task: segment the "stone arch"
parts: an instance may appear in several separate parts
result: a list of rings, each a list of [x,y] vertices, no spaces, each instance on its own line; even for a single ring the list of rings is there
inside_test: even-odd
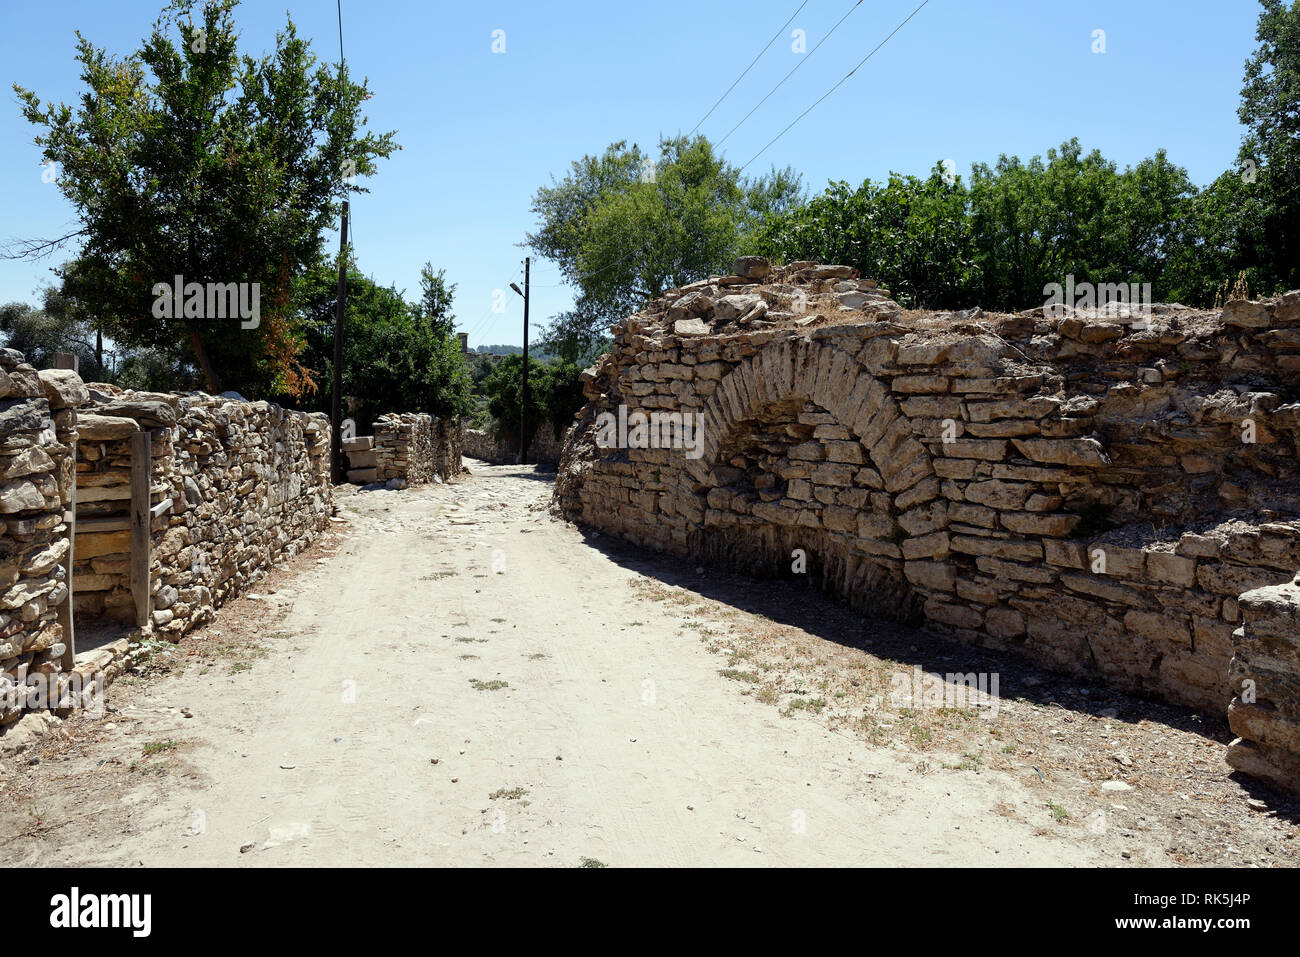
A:
[[[921,603],[904,575],[902,539],[907,533],[896,522],[901,512],[938,496],[939,487],[929,451],[914,435],[911,423],[885,385],[858,362],[855,355],[828,342],[804,338],[788,338],[770,344],[734,366],[706,401],[702,414],[701,456],[687,463],[705,520],[695,536],[694,551],[704,557],[753,570],[789,560],[791,544],[806,543],[816,552],[822,587],[843,595],[857,606],[903,618],[918,618]],[[802,464],[782,457],[793,449],[773,452],[785,436],[814,431],[810,423],[830,421],[832,437],[821,444],[836,451],[829,487],[815,485],[826,473],[810,464],[811,481],[796,477],[773,492],[772,475],[762,489],[736,481],[732,462],[742,438],[759,430],[756,442],[787,477],[801,473]],[[843,455],[855,442],[861,447],[858,467],[838,464],[857,455]],[[801,509],[792,500],[812,492],[817,496]],[[770,500],[776,494],[789,494],[776,505]]]
[[[862,444],[884,481],[884,489],[894,496],[935,475],[929,451],[914,436],[910,421],[888,390],[852,354],[829,343],[799,338],[775,342],[742,361],[725,377],[705,403],[702,420],[704,435],[701,457],[688,463],[688,468],[698,481],[705,481],[725,438],[764,405],[797,398],[811,401],[836,417]]]

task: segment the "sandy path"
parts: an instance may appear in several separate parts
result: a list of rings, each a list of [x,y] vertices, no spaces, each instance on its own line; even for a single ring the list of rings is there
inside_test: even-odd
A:
[[[93,773],[98,761],[139,758],[142,741],[182,740],[166,776],[133,775],[119,794],[48,795],[59,836],[8,840],[0,849],[4,863],[192,865],[576,865],[585,857],[612,865],[994,865],[1115,863],[1115,855],[1076,833],[1056,835],[995,809],[1043,804],[1006,773],[916,775],[904,755],[831,732],[813,718],[784,717],[717,675],[718,660],[682,629],[684,614],[638,596],[629,585],[639,576],[545,515],[551,483],[507,467],[478,467],[464,484],[349,496],[342,507],[355,526],[331,558],[310,562],[267,600],[285,605],[284,622],[262,640],[270,653],[242,672],[166,675],[137,690],[116,725],[66,759],[58,774]],[[97,799],[121,803],[112,813],[86,814]],[[476,690],[471,681],[509,683],[498,690]]]

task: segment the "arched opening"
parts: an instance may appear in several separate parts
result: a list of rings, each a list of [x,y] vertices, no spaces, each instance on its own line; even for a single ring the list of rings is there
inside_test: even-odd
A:
[[[692,553],[709,563],[758,577],[802,581],[847,599],[857,609],[894,620],[917,621],[921,603],[904,577],[900,543],[902,536],[884,480],[855,434],[831,412],[810,400],[790,397],[757,405],[720,437],[705,481],[695,489],[703,500],[705,520],[692,543]]]

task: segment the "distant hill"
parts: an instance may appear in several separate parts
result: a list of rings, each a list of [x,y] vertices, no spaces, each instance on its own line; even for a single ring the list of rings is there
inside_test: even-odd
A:
[[[481,354],[506,355],[517,355],[522,354],[523,350],[521,346],[500,344],[481,345],[470,351]],[[530,359],[540,362],[546,362],[556,357],[552,354],[542,351],[534,347],[530,347]]]

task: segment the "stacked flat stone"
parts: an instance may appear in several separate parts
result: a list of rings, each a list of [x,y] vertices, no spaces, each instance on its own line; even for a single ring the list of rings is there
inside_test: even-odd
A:
[[[486,430],[466,429],[464,433],[464,454],[481,460],[498,464],[517,463],[519,458],[519,449],[517,441],[509,441],[496,437]],[[544,423],[536,431],[528,446],[528,456],[530,463],[558,464],[563,452],[563,440],[556,440],[552,426]]]
[[[1234,634],[1235,652],[1231,664],[1231,686],[1235,693],[1229,709],[1229,721],[1232,731],[1239,736],[1228,748],[1227,759],[1232,768],[1300,792],[1300,580],[1282,584],[1253,590],[1239,597],[1242,625]]]
[[[1042,307],[1015,315],[907,313],[847,267],[799,263],[778,270],[739,264],[735,276],[717,277],[671,291],[614,328],[613,349],[582,376],[588,403],[568,437],[556,487],[557,508],[572,519],[650,547],[749,571],[790,572],[792,550],[804,549],[821,584],[867,610],[912,619],[966,642],[1018,653],[1059,671],[1099,676],[1115,686],[1225,713],[1229,695],[1227,677],[1242,592],[1290,580],[1300,561],[1300,291],[1261,302],[1232,302],[1220,314],[1157,304],[1144,325],[1110,314],[1047,315]],[[620,408],[703,414],[702,456],[671,448],[599,448],[596,417]]]
[[[407,485],[426,484],[434,479],[433,416],[422,413],[391,413],[379,418],[374,425],[377,481],[399,480]]]
[[[350,483],[365,484],[376,481],[378,476],[376,465],[377,457],[374,442],[374,436],[358,436],[342,441],[343,452],[348,456],[349,468],[345,476]]]
[[[25,712],[28,691],[21,687],[30,675],[43,675],[55,682],[56,694],[62,696],[63,662],[67,648],[58,612],[69,596],[64,564],[69,546],[65,515],[70,506],[73,487],[73,456],[77,438],[77,409],[87,398],[87,391],[75,372],[64,370],[37,371],[15,350],[0,349],[0,511],[4,524],[0,550],[0,677],[6,693],[0,697],[0,726],[11,724]]]
[[[438,417],[434,419],[433,431],[434,473],[448,480],[464,472],[463,455],[465,439],[464,421],[457,417],[446,418]]]
[[[92,384],[93,401],[81,417],[93,425],[78,449],[78,518],[129,517],[131,456],[129,434],[144,429],[151,433],[151,507],[170,501],[170,508],[152,520],[151,627],[173,640],[214,616],[216,609],[251,586],[268,568],[301,552],[329,523],[333,505],[329,469],[330,428],[327,416],[289,411],[267,401],[248,402],[200,394],[185,395],[123,391],[112,385]],[[130,530],[77,534],[74,587],[77,612],[131,622],[135,613],[130,582]]]
[[[458,419],[444,419],[421,413],[391,413],[376,419],[373,445],[375,460],[375,475],[372,481],[397,483],[394,488],[448,480],[462,471],[463,423]]]

